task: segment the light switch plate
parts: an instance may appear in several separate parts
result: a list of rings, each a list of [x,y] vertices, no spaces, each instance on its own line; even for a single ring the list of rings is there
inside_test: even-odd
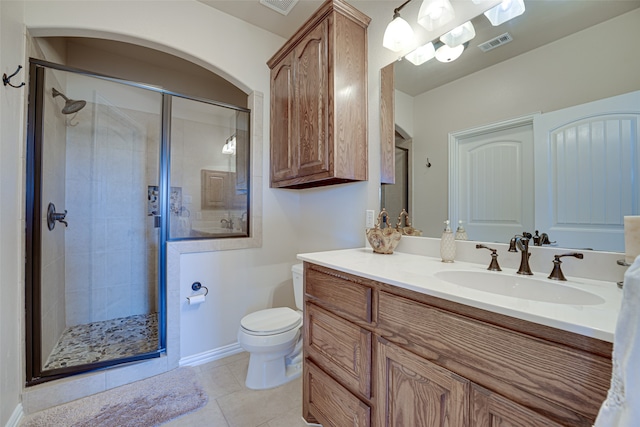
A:
[[[373,228],[375,225],[375,211],[373,210],[366,210],[366,228]]]

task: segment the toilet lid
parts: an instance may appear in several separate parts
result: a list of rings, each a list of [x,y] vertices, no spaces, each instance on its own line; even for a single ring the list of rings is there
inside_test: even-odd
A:
[[[302,321],[302,316],[297,312],[287,307],[280,307],[257,311],[246,316],[241,321],[241,327],[250,333],[256,335],[270,335],[284,332],[299,326]]]

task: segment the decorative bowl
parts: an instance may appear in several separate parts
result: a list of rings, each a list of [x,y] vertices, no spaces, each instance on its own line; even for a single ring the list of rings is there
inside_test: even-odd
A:
[[[411,226],[410,219],[408,213],[405,209],[403,209],[398,218],[398,222],[395,228],[400,231],[402,235],[415,236],[422,236],[422,230],[417,229]],[[402,220],[402,216],[405,216],[405,226],[401,227]]]
[[[373,249],[374,253],[387,254],[392,254],[394,249],[395,249],[400,241],[402,234],[398,229],[390,227],[388,223],[388,214],[384,208],[383,208],[378,217],[378,220],[374,228],[370,228],[366,230],[366,235],[370,245]],[[383,221],[383,217],[386,217],[385,223],[387,224],[386,228],[380,228]]]

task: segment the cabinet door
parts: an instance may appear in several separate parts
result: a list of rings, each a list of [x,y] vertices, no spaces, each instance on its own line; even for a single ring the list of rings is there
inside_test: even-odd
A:
[[[293,53],[283,59],[276,67],[271,70],[271,128],[271,181],[275,182],[295,177],[297,172],[296,163],[297,164],[295,143],[293,133],[294,115],[293,106],[294,93],[293,76]]]
[[[295,103],[294,107],[296,112],[295,129],[298,146],[298,176],[304,176],[326,172],[332,170],[330,163],[330,145],[327,141],[328,135],[328,49],[327,45],[328,33],[328,21],[324,20],[300,41],[294,52],[295,56]]]
[[[471,388],[471,425],[475,427],[560,427],[561,425],[554,422],[545,417],[499,395],[472,383]]]
[[[403,427],[410,426],[433,427],[468,427],[468,414],[469,404],[468,399],[469,381],[412,353],[396,346],[378,337],[377,348],[377,376],[376,388],[378,426],[384,427]]]
[[[324,426],[329,427],[333,426],[338,427],[348,426],[357,427],[371,427],[371,408],[352,394],[311,362],[310,360],[306,359],[303,366],[303,415],[307,420],[311,416]]]

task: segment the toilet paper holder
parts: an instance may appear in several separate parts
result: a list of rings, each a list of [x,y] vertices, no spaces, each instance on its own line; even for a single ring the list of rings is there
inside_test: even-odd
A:
[[[191,286],[192,290],[194,291],[198,291],[201,289],[205,289],[205,291],[204,295],[205,297],[208,293],[208,288],[204,286],[199,282],[194,282]]]

